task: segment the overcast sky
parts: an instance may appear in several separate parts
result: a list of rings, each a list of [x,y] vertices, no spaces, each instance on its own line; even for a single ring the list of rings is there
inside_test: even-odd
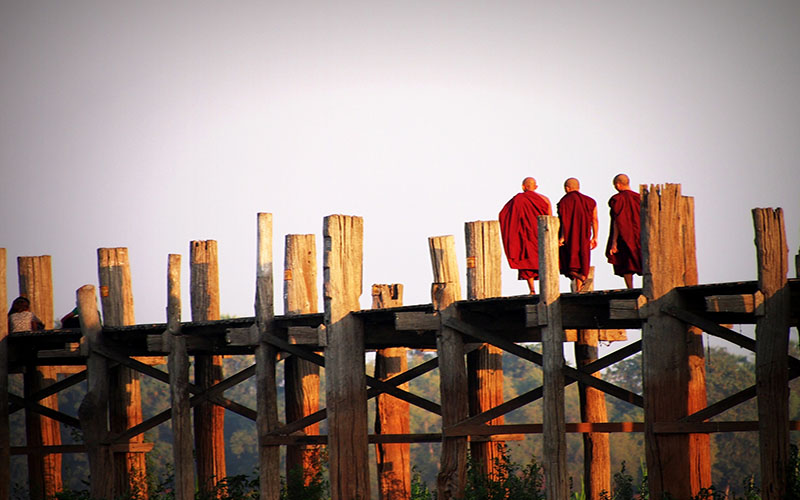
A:
[[[800,2],[736,0],[634,2],[316,1],[257,2],[0,0],[0,246],[8,249],[9,298],[18,295],[16,256],[52,254],[57,318],[73,308],[76,288],[97,281],[97,247],[129,247],[137,322],[165,322],[167,254],[184,254],[184,319],[188,319],[188,241],[215,238],[219,245],[222,313],[243,316],[253,315],[257,211],[274,213],[276,276],[281,277],[285,233],[316,233],[320,245],[323,216],[339,213],[365,217],[364,307],[369,307],[371,283],[404,283],[406,304],[429,303],[431,272],[426,237],[454,233],[464,281],[464,221],[493,219],[528,174],[538,179],[541,192],[557,202],[565,177],[579,177],[584,193],[598,200],[601,246],[592,255],[598,270],[596,288],[621,288],[601,252],[608,234],[607,200],[613,193],[612,176],[626,171],[634,183],[682,183],[684,193],[695,197],[700,282],[751,280],[756,276],[751,207],[784,207],[791,256],[799,252],[800,225]],[[525,294],[526,287],[506,265],[504,295]],[[276,280],[277,313],[282,313],[281,280]]]

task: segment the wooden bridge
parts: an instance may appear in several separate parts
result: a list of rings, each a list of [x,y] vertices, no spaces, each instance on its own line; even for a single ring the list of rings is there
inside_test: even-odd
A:
[[[44,499],[59,490],[61,453],[88,452],[93,498],[111,498],[134,487],[145,493],[143,456],[150,448],[142,433],[170,419],[173,425],[176,499],[194,499],[195,482],[206,489],[225,476],[223,426],[225,409],[257,422],[261,499],[278,499],[280,446],[286,446],[286,465],[313,472],[316,445],[327,445],[332,499],[370,499],[368,443],[377,444],[380,498],[408,498],[410,475],[408,442],[442,442],[437,487],[440,499],[460,498],[465,482],[467,447],[480,462],[491,465],[497,442],[518,434],[543,433],[547,497],[568,499],[565,432],[584,434],[586,491],[589,499],[610,488],[608,432],[644,432],[650,495],[688,498],[711,481],[709,433],[759,430],[763,499],[784,498],[790,429],[800,429],[788,416],[788,381],[800,375],[800,361],[788,355],[789,327],[800,324],[800,280],[787,278],[789,260],[781,209],[753,209],[758,281],[698,285],[695,253],[693,200],[680,194],[680,185],[642,187],[643,288],[559,294],[556,217],[539,217],[541,294],[499,298],[501,254],[497,221],[467,223],[467,300],[462,300],[453,236],[429,238],[434,279],[430,304],[402,306],[402,284],[372,285],[373,309],[360,310],[363,227],[360,217],[334,215],[324,218],[324,313],[317,312],[315,236],[286,236],[283,316],[273,315],[272,214],[258,214],[258,250],[254,317],[219,320],[216,241],[190,242],[192,322],[180,323],[180,255],[169,255],[167,319],[164,324],[134,325],[127,249],[98,249],[99,293],[104,319],[101,327],[96,287],[88,284],[76,291],[81,329],[52,331],[52,282],[49,257],[19,257],[20,291],[51,330],[8,334],[5,320],[0,327],[0,500],[9,498],[9,455],[27,454],[31,498]],[[706,397],[702,331],[756,352],[757,384],[709,405]],[[502,351],[524,358],[543,370],[543,386],[504,402],[502,396]],[[600,379],[599,371],[640,351],[643,357],[643,394],[637,394]],[[172,408],[143,420],[139,377],[144,374],[170,384]],[[605,394],[644,408],[644,422],[606,422]],[[434,434],[409,433],[409,404],[442,416],[442,431]],[[439,403],[408,392],[407,382],[438,367],[440,379]],[[87,380],[88,390],[77,416],[58,411],[57,392]],[[542,398],[544,421],[505,426],[502,415]],[[711,421],[715,416],[757,396],[760,420],[749,422]],[[224,397],[222,392],[255,375],[258,407],[250,408]],[[577,381],[582,395],[581,422],[565,422],[564,387]],[[8,414],[26,411],[26,447],[10,447]],[[255,355],[255,365],[223,379],[222,355]],[[641,339],[598,359],[597,340],[622,341],[630,329],[642,331]],[[276,362],[285,362],[286,414],[282,422],[278,416]],[[409,369],[405,358],[407,349],[435,349],[439,356]],[[60,425],[83,429],[84,445],[61,445]],[[25,395],[8,393],[9,373],[24,373]],[[6,304],[6,250],[0,249],[0,305]],[[378,398],[375,434],[368,433],[367,400]],[[576,343],[577,369],[564,364],[564,341]],[[319,369],[325,367],[327,408],[318,408]],[[755,340],[723,325],[756,324]],[[377,351],[375,375],[364,373],[366,350]],[[519,344],[541,341],[541,355]],[[318,423],[327,418],[328,435],[319,435]],[[189,382],[190,357],[194,357],[195,381]],[[167,372],[155,367],[168,356]]]

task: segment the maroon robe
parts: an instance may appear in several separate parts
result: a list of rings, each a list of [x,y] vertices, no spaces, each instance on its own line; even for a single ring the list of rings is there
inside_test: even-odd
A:
[[[606,254],[608,258],[608,262],[612,264],[616,275],[621,276],[628,274],[642,274],[641,246],[640,241],[640,194],[631,190],[623,190],[611,197],[609,201],[611,224],[611,230],[606,249]],[[617,226],[617,252],[611,256],[608,252],[612,245],[613,228],[615,221]]]
[[[537,215],[550,215],[551,211],[549,200],[533,191],[526,191],[516,195],[504,206],[499,215],[500,228],[505,252],[511,268],[520,270],[519,279],[538,278],[538,226]]]
[[[577,273],[583,280],[588,275],[590,266],[591,238],[593,215],[596,205],[595,200],[577,191],[571,191],[561,198],[557,205],[558,214],[561,225],[560,234],[564,239],[564,244],[559,247],[559,262],[561,274],[572,278],[571,273]]]

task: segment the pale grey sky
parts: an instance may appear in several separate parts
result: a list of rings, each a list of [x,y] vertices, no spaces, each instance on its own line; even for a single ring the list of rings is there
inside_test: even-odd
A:
[[[302,1],[280,2],[144,1],[140,2],[0,0],[0,214],[0,247],[8,248],[9,297],[17,295],[16,256],[52,254],[57,318],[71,309],[78,286],[97,282],[96,248],[127,245],[131,260],[137,323],[165,321],[167,253],[184,254],[184,283],[188,283],[188,241],[213,238],[219,242],[222,313],[253,315],[256,212],[274,213],[276,276],[283,267],[283,234],[316,233],[320,244],[323,216],[335,213],[362,215],[365,221],[364,307],[369,307],[371,283],[403,282],[407,304],[428,302],[431,276],[426,237],[454,233],[464,273],[463,222],[493,219],[527,174],[538,178],[541,192],[557,202],[565,177],[579,177],[584,192],[599,201],[601,248],[608,233],[607,203],[614,174],[626,171],[635,184],[677,182],[695,201],[700,282],[754,280],[756,269],[750,208],[781,205],[785,211],[791,255],[800,245],[800,2],[736,0],[650,2]],[[593,253],[598,288],[621,288],[599,249]],[[505,295],[525,294],[526,286],[506,267],[503,286]],[[282,281],[276,281],[279,314]]]

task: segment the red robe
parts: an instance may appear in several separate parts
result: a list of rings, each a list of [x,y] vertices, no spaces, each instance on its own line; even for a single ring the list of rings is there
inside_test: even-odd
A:
[[[564,239],[564,245],[559,247],[559,258],[560,270],[563,275],[570,277],[570,273],[576,273],[584,278],[589,274],[591,245],[591,231],[593,220],[593,214],[596,207],[595,200],[577,191],[570,191],[556,204],[561,225],[560,234]]]
[[[611,197],[609,201],[611,224],[611,230],[606,249],[607,260],[614,266],[614,273],[619,276],[626,274],[642,274],[641,246],[640,241],[640,194],[631,190],[624,190]],[[612,244],[613,226],[616,221],[618,231],[617,242],[617,252],[613,255],[609,255],[609,250]]]
[[[500,228],[505,252],[511,269],[520,269],[520,280],[529,277],[538,278],[538,226],[537,215],[550,215],[551,211],[549,200],[533,191],[526,191],[516,195],[504,206],[499,215]]]

